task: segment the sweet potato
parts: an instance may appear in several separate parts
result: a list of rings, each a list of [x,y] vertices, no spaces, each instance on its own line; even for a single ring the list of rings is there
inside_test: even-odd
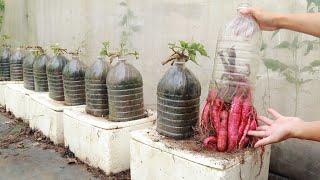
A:
[[[219,129],[220,123],[220,115],[223,107],[223,103],[221,99],[220,98],[216,98],[213,105],[210,107],[212,107],[211,110],[210,119],[211,117],[211,124],[213,129],[214,127],[216,134]]]
[[[242,105],[242,100],[241,96],[235,96],[232,102],[231,107],[229,114],[228,127],[228,152],[232,152],[236,150],[237,146],[238,138],[238,134],[239,124],[241,119]]]
[[[208,149],[212,150],[216,149],[216,146],[217,140],[215,136],[210,136],[206,138],[203,143],[204,147]]]
[[[219,128],[217,132],[217,150],[221,152],[225,152],[227,150],[228,136],[228,113],[225,109],[221,114],[221,122]]]

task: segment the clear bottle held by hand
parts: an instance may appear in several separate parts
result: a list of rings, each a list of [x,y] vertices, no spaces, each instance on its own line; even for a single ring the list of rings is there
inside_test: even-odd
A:
[[[209,147],[211,143],[216,143],[216,150],[223,152],[233,152],[238,149],[242,149],[255,142],[254,138],[249,139],[247,135],[248,130],[255,130],[257,126],[257,114],[253,104],[252,93],[260,58],[261,32],[259,26],[256,22],[253,17],[241,15],[239,10],[250,7],[249,3],[243,3],[238,6],[236,16],[224,26],[219,35],[216,48],[216,52],[214,60],[214,65],[213,76],[210,85],[210,90],[202,114],[200,123],[201,131],[205,135],[204,146]]]

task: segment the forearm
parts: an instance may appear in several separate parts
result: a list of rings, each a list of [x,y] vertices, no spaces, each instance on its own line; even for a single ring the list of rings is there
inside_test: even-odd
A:
[[[279,28],[287,29],[304,33],[312,35],[318,37],[320,37],[320,13],[300,13],[298,14],[279,14],[276,16],[274,21]]]
[[[297,124],[293,124],[294,127],[292,129],[292,137],[295,138],[303,139],[308,140],[319,141],[320,143],[320,121],[314,121],[312,122],[302,122]]]

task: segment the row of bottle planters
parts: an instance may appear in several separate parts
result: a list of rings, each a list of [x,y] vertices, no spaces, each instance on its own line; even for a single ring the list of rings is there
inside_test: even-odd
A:
[[[44,54],[37,56],[29,52],[24,56],[22,51],[18,49],[10,57],[10,48],[3,48],[0,60],[0,76],[1,80],[12,80],[16,81],[23,80],[25,88],[39,92],[44,92],[49,91],[49,97],[57,101],[64,101],[66,105],[79,105],[86,104],[86,109],[87,113],[100,117],[109,115],[109,120],[114,121],[127,121],[144,118],[145,114],[143,102],[143,83],[141,75],[137,69],[123,59],[119,58],[117,64],[111,67],[102,57],[98,57],[96,61],[92,66],[85,70],[85,68],[79,60],[79,57],[75,55],[69,60],[62,54],[57,54],[50,58],[48,55]],[[183,139],[193,135],[193,128],[197,122],[199,117],[199,101],[201,90],[200,83],[193,73],[184,66],[184,62],[176,62],[165,74],[158,84],[157,95],[157,111],[158,115],[157,126],[158,133],[177,139]]]

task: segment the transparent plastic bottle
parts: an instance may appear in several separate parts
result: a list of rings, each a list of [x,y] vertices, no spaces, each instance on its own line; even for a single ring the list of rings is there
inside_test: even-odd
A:
[[[143,82],[142,77],[139,71],[132,65],[128,63],[126,58],[120,56],[116,65],[111,68],[110,69],[107,76],[108,100],[109,100],[109,120],[114,121],[129,121],[143,118],[145,116],[144,112],[143,93]]]
[[[10,77],[12,81],[23,81],[23,65],[24,53],[22,49],[21,48],[17,48],[15,52],[13,54],[10,59]]]
[[[30,90],[34,90],[34,79],[33,70],[33,66],[35,59],[35,53],[34,55],[35,49],[30,49],[26,57],[23,61],[23,74],[24,86],[25,88]]]
[[[10,79],[10,61],[11,51],[9,46],[4,46],[1,51],[0,62],[0,80],[3,81],[9,81]]]
[[[258,64],[260,60],[260,53],[259,53],[261,42],[261,32],[259,26],[251,16],[244,16],[239,13],[239,10],[250,7],[250,3],[241,3],[237,9],[238,13],[234,19],[233,19],[225,25],[223,30],[220,32],[216,48],[216,53],[214,61],[214,68],[213,75],[210,86],[211,89],[216,89],[220,98],[223,99],[224,103],[231,103],[235,95],[251,96],[253,85],[255,83],[256,75],[258,68]]]
[[[64,68],[63,71],[63,80],[64,90],[65,104],[69,106],[81,105],[85,104],[86,101],[85,96],[85,69],[84,65],[80,62],[79,57],[78,55],[73,55],[71,59]]]
[[[49,57],[47,54],[44,53],[36,57],[34,64],[33,63],[34,81],[35,91],[38,92],[47,92],[48,90],[48,81],[46,71],[46,65],[50,58]]]
[[[89,114],[99,117],[107,116],[109,113],[108,99],[108,95],[106,81],[107,73],[109,69],[109,66],[104,57],[100,56],[99,56],[93,65],[86,70],[85,80],[86,92],[86,112]]]
[[[201,86],[199,80],[195,76],[185,65],[185,61],[176,61],[171,68],[167,71],[158,84],[157,91],[157,112],[158,116],[157,121],[157,125],[156,129],[160,134],[176,139],[184,139],[189,137],[193,135],[194,131],[194,127],[199,119],[199,106],[201,91]]]

